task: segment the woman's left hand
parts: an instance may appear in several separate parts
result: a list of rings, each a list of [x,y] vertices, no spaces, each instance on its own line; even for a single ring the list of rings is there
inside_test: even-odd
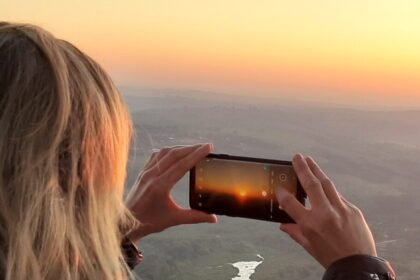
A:
[[[210,143],[190,146],[179,146],[161,149],[160,151],[153,153],[129,194],[126,200],[126,205],[140,222],[140,226],[129,234],[129,238],[133,241],[137,241],[147,235],[154,233],[160,232],[170,227],[185,224],[208,223],[216,223],[218,218],[214,215],[195,210],[182,208],[175,202],[171,194],[171,190],[178,181],[194,166],[209,153],[212,151],[213,147]]]
[[[310,254],[323,266],[327,269],[330,265],[339,260],[350,256],[359,255],[377,256],[376,245],[371,231],[367,223],[361,210],[345,199],[337,190],[334,184],[318,165],[311,157],[304,157],[298,153],[293,159],[293,166],[304,190],[307,194],[310,203],[310,207],[306,208],[293,196],[288,192],[283,189],[278,189],[277,194],[278,201],[283,210],[289,214],[296,222],[296,224],[282,224],[280,229],[288,234]]]

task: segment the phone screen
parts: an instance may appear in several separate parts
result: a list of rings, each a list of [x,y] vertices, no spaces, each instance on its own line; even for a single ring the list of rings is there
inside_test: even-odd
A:
[[[286,162],[276,163],[272,160],[241,158],[226,156],[219,157],[215,156],[206,158],[199,162],[193,170],[194,173],[192,177],[190,200],[192,207],[198,209],[211,213],[280,222],[290,222],[291,220],[279,207],[275,194],[276,188],[283,188],[292,194],[297,197],[301,191],[297,177],[290,162]]]

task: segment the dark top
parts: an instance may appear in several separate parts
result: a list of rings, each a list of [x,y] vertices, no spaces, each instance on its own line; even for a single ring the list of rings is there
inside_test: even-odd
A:
[[[371,256],[361,255],[356,255],[341,259],[332,264],[327,270],[324,275],[323,280],[393,280],[397,279],[394,271],[389,263],[385,260],[381,258]]]
[[[136,265],[138,265],[143,259],[143,255],[134,242],[132,242],[129,238],[125,237],[122,241],[121,243],[121,247],[124,258],[127,265],[130,269],[134,269]]]

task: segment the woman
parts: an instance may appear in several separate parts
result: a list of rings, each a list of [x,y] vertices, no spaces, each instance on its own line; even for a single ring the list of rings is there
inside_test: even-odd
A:
[[[0,278],[10,279],[122,279],[132,277],[121,250],[121,242],[127,234],[134,242],[150,233],[160,231],[170,226],[186,223],[216,222],[215,216],[181,208],[175,204],[169,195],[170,188],[200,158],[204,157],[210,150],[211,145],[199,145],[162,151],[153,156],[140,177],[139,182],[127,201],[127,207],[123,202],[123,191],[131,130],[130,118],[121,96],[106,73],[90,58],[66,41],[59,40],[38,27],[0,23],[0,246]],[[141,220],[142,226],[135,227],[137,220]]]
[[[108,76],[99,65],[68,42],[57,39],[47,32],[35,26],[0,23],[0,255],[0,276],[5,279],[127,279],[134,277],[129,270],[142,257],[131,242],[136,242],[145,236],[176,225],[206,222],[215,224],[216,216],[178,206],[171,197],[171,189],[186,172],[213,149],[212,145],[206,144],[163,149],[151,157],[124,203],[123,190],[131,132],[131,121],[121,96]],[[323,174],[310,159],[305,160],[311,168],[306,167],[301,156],[293,161],[313,206],[311,210],[303,209],[286,193],[278,193],[278,199],[285,210],[298,221],[297,225],[285,225],[281,228],[288,233],[315,257],[323,266],[345,272],[346,268],[337,266],[337,260],[356,254],[376,255],[370,232],[361,214],[337,194],[333,185],[327,180],[304,179],[311,174],[319,179]],[[335,232],[319,230],[319,226],[332,222]],[[341,246],[343,241],[350,242],[348,246]],[[368,238],[361,243],[358,236]],[[380,271],[376,265],[371,272]]]

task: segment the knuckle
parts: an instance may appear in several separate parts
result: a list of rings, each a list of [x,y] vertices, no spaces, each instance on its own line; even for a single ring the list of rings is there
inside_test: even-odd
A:
[[[350,203],[347,203],[346,208],[347,211],[345,212],[351,215],[362,215],[363,217],[363,212],[356,206]]]
[[[153,177],[153,175],[151,170],[146,170],[142,172],[141,177],[141,178],[145,179],[149,179]]]
[[[352,209],[353,214],[359,217],[363,217],[364,216],[362,210],[355,206],[353,206]]]
[[[169,147],[164,147],[160,149],[159,153],[166,153],[170,151],[172,149]]]
[[[334,229],[340,228],[340,217],[333,212],[332,212],[323,216],[322,222],[320,223],[324,226],[322,227],[331,227],[336,228]]]
[[[334,217],[332,217],[334,216],[330,214],[332,213],[325,213],[321,216],[320,223],[325,226],[333,224],[335,221]]]
[[[321,184],[325,186],[332,186],[333,184],[332,180],[328,178],[325,178],[321,180]]]
[[[171,149],[168,153],[169,156],[173,158],[180,158],[180,150],[176,149]]]
[[[344,219],[346,219],[347,221],[348,217],[352,216],[354,212],[353,211],[355,210],[351,209],[353,208],[347,205],[345,205],[342,210],[343,215]]]
[[[343,219],[344,219],[346,223],[349,223],[357,219],[357,220],[364,219],[364,215],[362,211],[357,207],[353,205],[349,205],[351,206],[347,206],[344,210],[344,215]]]
[[[281,204],[282,208],[287,211],[288,209],[289,211],[293,204],[293,197],[289,195],[287,196],[286,196],[282,199]]]
[[[309,188],[315,188],[319,187],[320,183],[318,179],[312,178],[308,180],[307,180],[305,184],[306,187]]]
[[[143,182],[147,182],[149,184],[154,185],[159,181],[158,178],[159,178],[158,173],[154,172],[154,170],[148,170],[143,173],[142,173],[141,177],[141,181]]]

